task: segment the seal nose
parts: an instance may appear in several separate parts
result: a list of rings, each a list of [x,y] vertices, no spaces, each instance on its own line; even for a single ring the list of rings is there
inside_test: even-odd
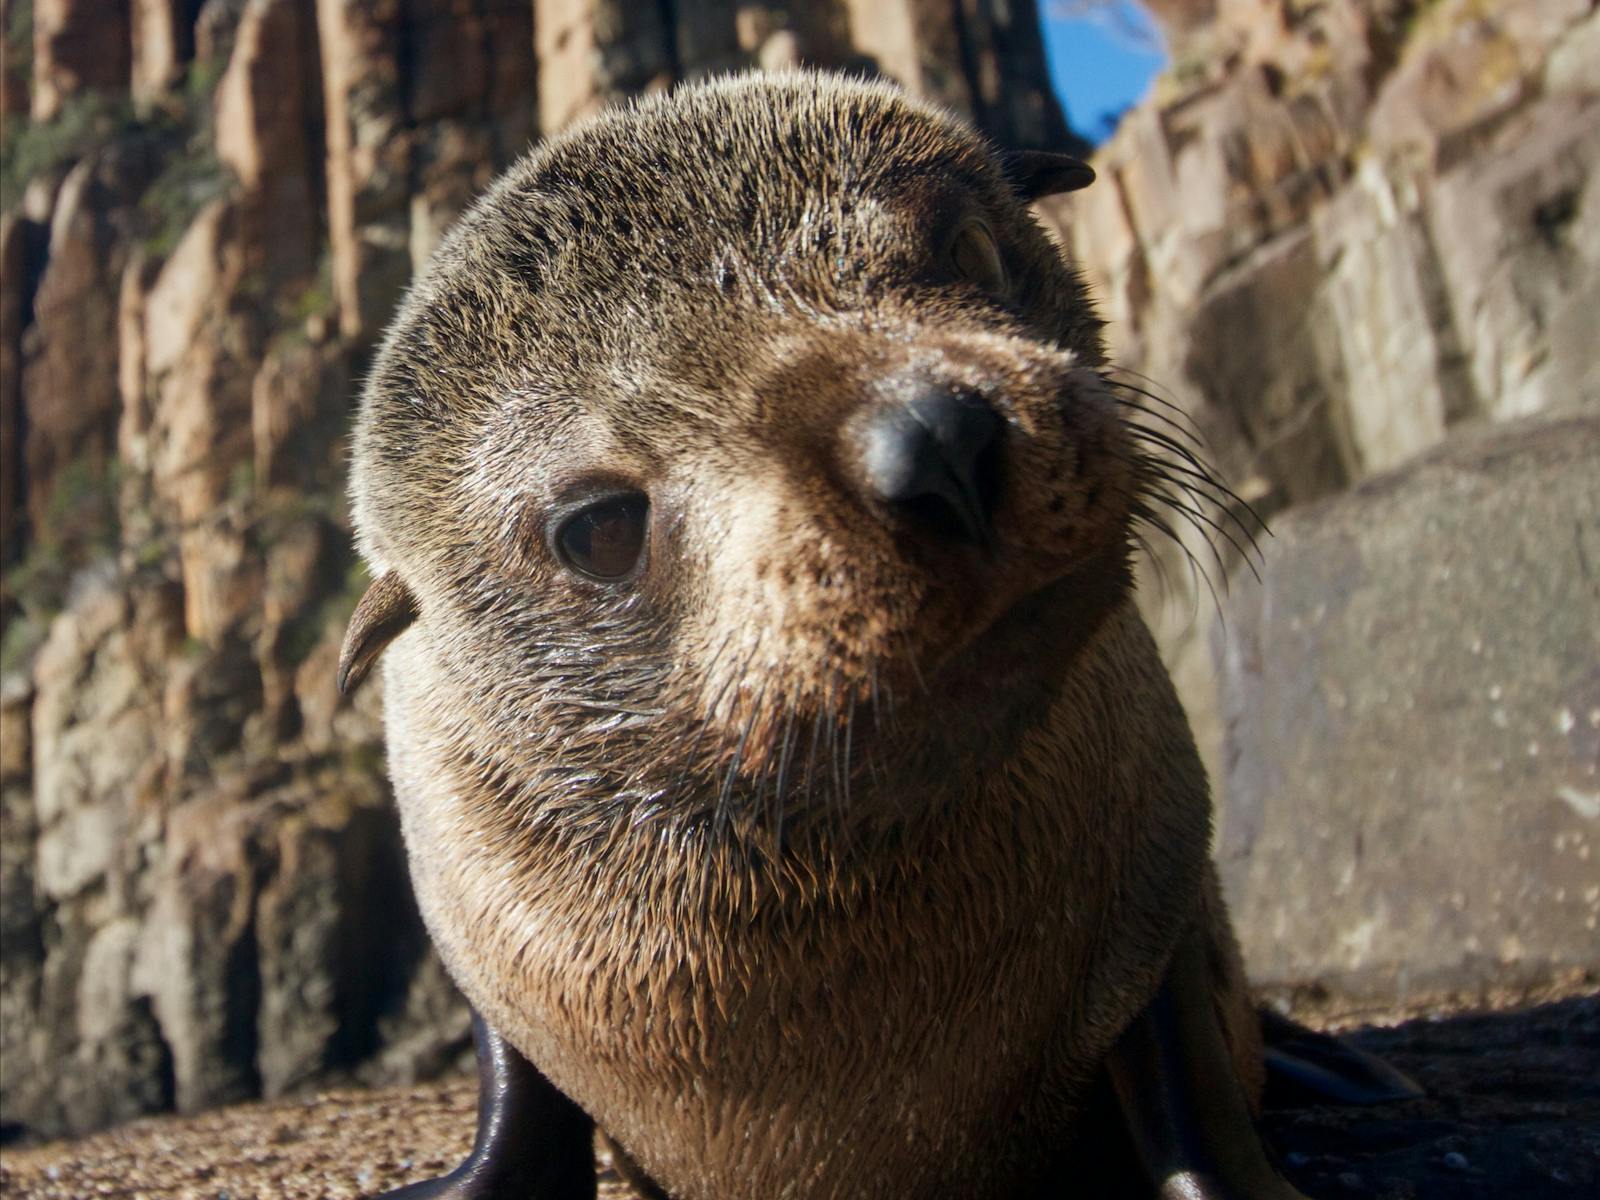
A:
[[[924,385],[907,402],[875,412],[863,432],[866,485],[876,496],[940,529],[986,546],[991,542],[990,516],[998,479],[998,445],[1002,420],[980,396],[939,383]]]

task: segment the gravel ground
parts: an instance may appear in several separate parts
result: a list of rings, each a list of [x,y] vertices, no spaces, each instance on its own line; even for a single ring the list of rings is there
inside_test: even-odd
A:
[[[1512,1012],[1420,1018],[1393,1027],[1359,1029],[1348,1036],[1413,1076],[1430,1094],[1423,1099],[1363,1109],[1274,1107],[1263,1123],[1292,1180],[1316,1200],[1499,1200],[1574,1200],[1600,1195],[1600,995],[1586,995]],[[0,1155],[0,1194],[10,1200],[78,1200],[87,1196],[175,1200],[351,1200],[442,1172],[461,1158],[471,1141],[474,1091],[468,1079],[380,1092],[336,1091],[300,1101],[240,1106],[189,1118],[152,1118],[81,1140],[10,1150]],[[609,1200],[621,1200],[630,1193],[609,1179],[600,1193]]]

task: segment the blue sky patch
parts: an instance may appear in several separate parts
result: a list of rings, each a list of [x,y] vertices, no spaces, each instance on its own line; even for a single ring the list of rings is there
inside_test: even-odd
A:
[[[1039,0],[1050,76],[1073,128],[1096,144],[1107,139],[1115,128],[1118,116],[1143,96],[1167,59],[1159,33],[1144,7],[1129,0],[1100,3],[1090,0]]]

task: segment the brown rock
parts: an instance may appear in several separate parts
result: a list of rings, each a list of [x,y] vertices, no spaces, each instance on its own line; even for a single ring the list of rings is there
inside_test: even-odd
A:
[[[236,307],[229,302],[249,286],[245,245],[238,236],[239,214],[235,207],[220,199],[207,207],[193,223],[154,280],[145,309],[145,357],[153,393],[150,437],[153,448],[152,495],[174,517],[184,586],[187,628],[191,636],[214,642],[252,608],[259,568],[246,551],[237,509],[249,489],[251,380],[254,340],[253,313],[242,302]]]
[[[410,151],[399,78],[399,2],[390,0],[374,4],[348,0],[319,0],[317,7],[327,154],[326,162],[328,225],[334,288],[339,306],[341,332],[351,339],[373,338],[410,273],[406,212]]]
[[[81,578],[72,604],[56,621],[33,667],[38,689],[30,707],[28,736],[17,736],[13,686],[7,684],[4,742],[29,748],[31,778],[0,780],[5,871],[0,952],[0,1100],[7,1120],[23,1119],[46,1126],[90,1126],[169,1104],[162,1044],[146,1004],[129,985],[135,882],[159,829],[152,825],[150,803],[161,775],[156,759],[159,692],[151,680],[180,637],[174,596],[164,588],[102,574]],[[41,936],[46,911],[51,932],[48,944]]]
[[[255,484],[261,488],[305,486],[317,448],[306,435],[315,432],[314,422],[322,406],[338,400],[347,385],[338,355],[293,335],[282,338],[266,353],[251,383],[251,422]]]
[[[76,463],[88,474],[102,473],[114,447],[119,403],[116,330],[119,286],[135,219],[131,206],[149,177],[149,157],[136,147],[114,147],[79,162],[62,183],[51,222],[46,259],[33,301],[33,322],[26,332],[21,392],[26,421],[26,463],[29,517],[36,530],[49,520],[56,479]],[[85,337],[85,330],[102,331],[100,336]]]
[[[634,6],[631,10],[619,0],[535,0],[534,12],[540,129],[548,135],[597,108],[611,97],[669,86],[675,73],[667,30],[658,11]]]
[[[232,171],[247,194],[241,203],[251,227],[240,232],[246,243],[254,248],[269,291],[309,274],[316,257],[313,170],[320,179],[320,164],[308,136],[315,130],[315,86],[319,67],[312,49],[315,32],[307,6],[297,0],[250,0],[237,27],[230,55],[214,99],[216,155]]]
[[[186,0],[131,0],[131,70],[130,91],[136,104],[146,108],[159,100],[182,81],[186,67],[194,53],[194,30],[190,15],[193,5]]]
[[[1571,410],[1600,404],[1600,349],[1593,335],[1595,306],[1600,305],[1600,96],[1557,95],[1505,119],[1478,154],[1440,175],[1428,190],[1426,214],[1429,236],[1439,255],[1440,286],[1478,409],[1501,420],[1542,411]]]
[[[489,130],[459,120],[439,121],[428,128],[417,132],[414,144],[419,185],[409,204],[409,258],[415,270],[423,269],[441,237],[465,205],[483,190],[495,175],[493,138]]]
[[[28,74],[31,68],[32,45],[31,37],[13,36],[12,3],[0,4],[0,62],[0,120],[7,123],[27,120],[31,107],[31,101]]]
[[[487,4],[482,15],[488,64],[484,111],[495,138],[496,162],[507,164],[528,150],[540,127],[538,117],[538,86],[533,27],[534,3],[514,5]]]
[[[236,796],[220,792],[179,805],[168,817],[162,838],[168,865],[157,882],[152,907],[144,923],[133,982],[139,991],[150,995],[163,1039],[171,1049],[176,1104],[180,1111],[191,1111],[254,1094],[259,1084],[253,1060],[254,1016],[260,988],[251,930],[256,890],[256,866],[248,836],[247,817]]]
[[[479,109],[489,73],[487,31],[476,0],[430,0],[412,27],[412,67],[407,114],[411,121],[421,124],[447,117],[463,117]]]
[[[89,91],[124,93],[129,83],[131,37],[128,0],[33,0],[33,69],[32,118],[37,121],[52,120],[70,99]]]
[[[1586,330],[1597,299],[1595,222],[1596,84],[1583,52],[1600,38],[1595,16],[1583,3],[1517,0],[1488,9],[1469,0],[1444,0],[1406,21],[1400,5],[1371,0],[1271,6],[1232,1],[1161,6],[1169,28],[1182,28],[1180,69],[1128,118],[1095,159],[1103,182],[1053,209],[1106,304],[1115,359],[1181,402],[1210,440],[1209,458],[1265,515],[1340,489],[1432,446],[1458,421],[1592,407],[1600,393],[1600,349]],[[1202,742],[1215,727],[1215,687],[1202,634],[1209,594],[1178,553],[1162,550],[1166,588],[1146,601]],[[1209,763],[1220,763],[1220,742],[1201,747]],[[1203,559],[1210,553],[1194,536],[1187,549]]]
[[[1385,999],[1542,980],[1594,965],[1600,907],[1600,596],[1589,564],[1600,561],[1600,417],[1538,421],[1464,434],[1399,471],[1369,481],[1350,494],[1282,519],[1266,552],[1262,587],[1240,589],[1230,607],[1230,635],[1221,650],[1229,767],[1219,819],[1218,862],[1251,977],[1270,986],[1314,984],[1338,995]]]
[[[118,863],[134,813],[158,775],[160,696],[156,681],[160,667],[181,641],[175,596],[169,587],[130,587],[130,582],[104,571],[80,581],[74,603],[55,621],[33,669],[37,693],[32,706],[32,785],[38,836],[37,861],[39,886],[44,894],[62,900],[103,879]]]

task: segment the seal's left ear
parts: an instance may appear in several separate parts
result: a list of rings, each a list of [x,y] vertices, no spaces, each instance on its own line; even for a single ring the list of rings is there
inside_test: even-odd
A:
[[[348,697],[359,686],[386,645],[407,628],[417,616],[416,600],[397,574],[391,569],[369,587],[353,613],[341,649],[337,680],[340,693]]]
[[[1031,201],[1047,196],[1079,190],[1088,186],[1096,177],[1093,168],[1080,159],[1063,154],[1044,151],[1014,151],[1007,155],[1005,161],[1006,175],[1024,199]]]

